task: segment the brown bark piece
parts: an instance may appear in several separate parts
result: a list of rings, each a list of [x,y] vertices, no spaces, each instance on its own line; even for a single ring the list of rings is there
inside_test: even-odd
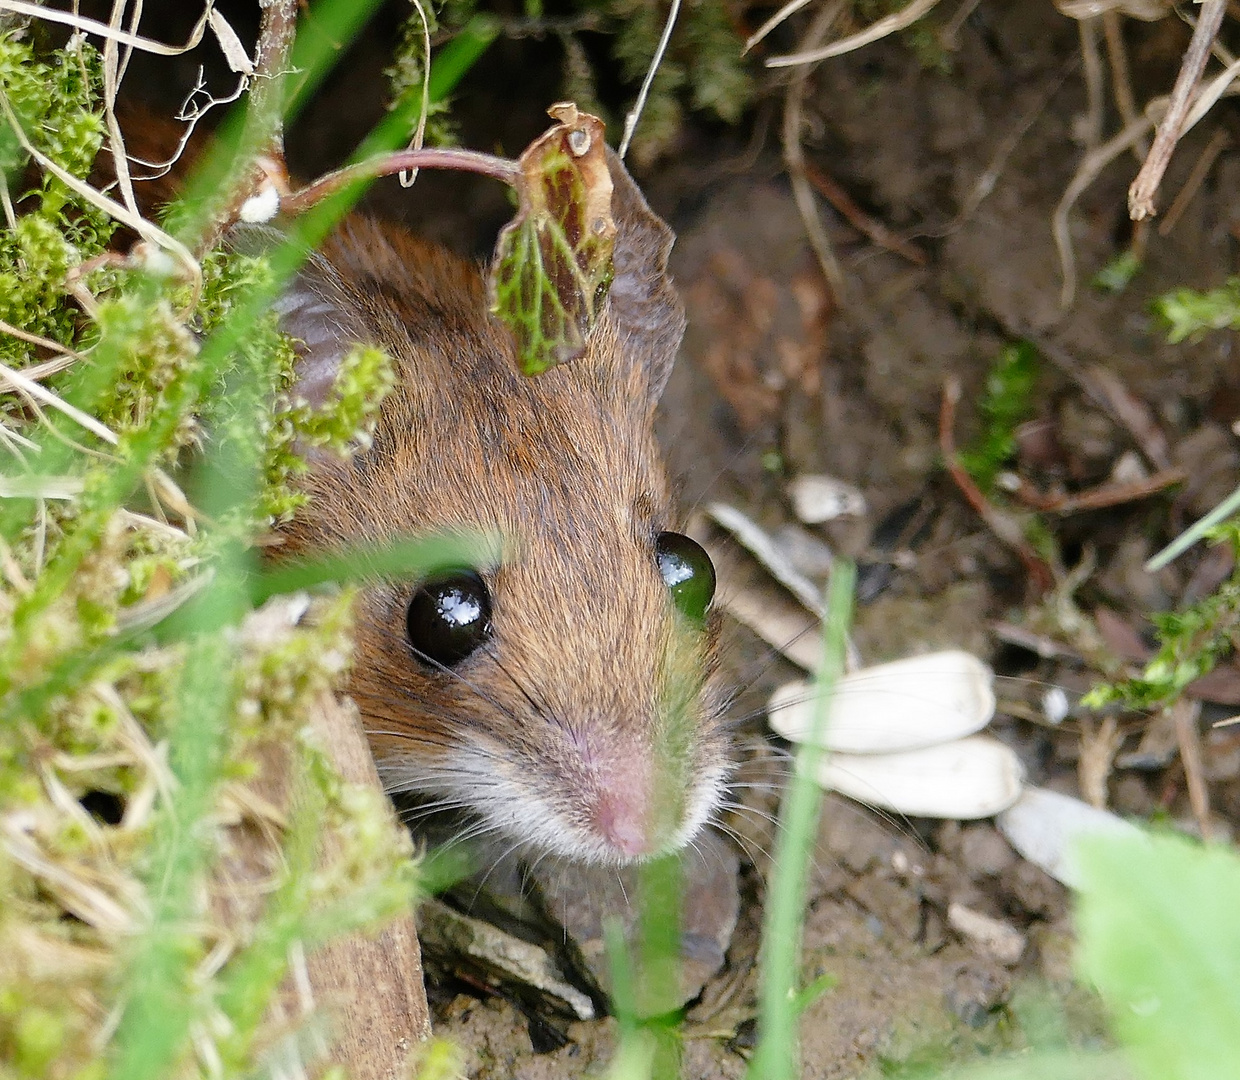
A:
[[[414,1047],[430,1036],[429,1016],[423,981],[420,951],[411,911],[389,925],[378,936],[357,932],[308,956],[309,979],[317,999],[326,1005],[335,1018],[332,1057],[347,1068],[351,1080],[386,1080],[407,1075],[407,1062]],[[381,785],[355,711],[331,696],[324,696],[311,713],[311,728],[344,780],[377,788]]]

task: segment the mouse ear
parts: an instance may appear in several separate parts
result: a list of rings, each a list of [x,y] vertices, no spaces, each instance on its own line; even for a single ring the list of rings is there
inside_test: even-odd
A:
[[[330,401],[341,365],[357,343],[369,340],[370,336],[357,315],[358,304],[350,298],[350,287],[333,265],[318,252],[312,252],[271,306],[278,316],[280,329],[295,340],[297,357],[295,368],[297,382],[296,395],[317,409]],[[246,254],[257,254],[271,250],[285,238],[278,231],[264,226],[241,226],[232,231],[228,240],[233,250]]]
[[[625,354],[644,368],[653,397],[660,397],[671,371],[686,325],[684,308],[667,270],[668,257],[675,238],[669,226],[653,213],[619,157],[609,148],[606,155],[613,183],[612,210],[616,231],[613,255],[614,274],[609,293],[609,315]]]

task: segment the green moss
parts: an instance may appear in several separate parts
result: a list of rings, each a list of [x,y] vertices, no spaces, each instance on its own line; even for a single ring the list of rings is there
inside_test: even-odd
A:
[[[70,344],[80,323],[75,310],[62,301],[67,271],[99,253],[111,235],[114,225],[98,208],[71,198],[69,190],[60,178],[29,169],[29,159],[9,121],[0,113],[0,178],[20,215],[16,230],[0,230],[0,318],[29,332]],[[48,61],[36,59],[31,45],[10,34],[0,35],[0,89],[30,143],[76,178],[87,176],[102,143],[105,125],[94,103],[100,80],[99,55],[80,38],[70,50],[57,53]],[[4,334],[0,339],[0,361],[27,361],[31,355],[30,346]]]
[[[959,453],[960,462],[984,491],[991,490],[998,472],[1009,462],[1016,449],[1015,432],[1018,425],[1031,416],[1033,409],[1033,393],[1038,375],[1039,359],[1036,349],[1025,341],[1004,347],[988,374],[983,395],[977,408],[983,422],[983,431],[970,447]]]
[[[1179,289],[1168,293],[1154,301],[1153,308],[1166,330],[1170,343],[1177,343],[1188,338],[1198,338],[1210,330],[1240,329],[1240,277],[1234,277],[1221,287],[1203,292],[1189,289]]]
[[[379,794],[343,783],[303,731],[312,706],[339,684],[350,653],[350,597],[346,594],[293,605],[279,599],[257,614],[245,610],[245,546],[296,507],[305,447],[343,449],[367,439],[392,369],[377,350],[359,349],[343,364],[333,400],[315,411],[295,399],[293,347],[269,312],[251,322],[229,350],[216,345],[251,299],[272,284],[268,260],[214,252],[204,260],[202,300],[192,308],[186,283],[114,266],[80,277],[74,299],[65,289],[84,261],[101,254],[113,228],[105,216],[27,159],[12,131],[0,126],[0,165],[16,212],[15,229],[0,228],[0,318],[90,356],[44,384],[91,414],[119,437],[113,447],[51,410],[42,419],[10,394],[0,397],[7,425],[39,446],[38,469],[81,482],[82,495],[65,501],[2,500],[0,525],[7,570],[0,583],[0,1073],[24,1080],[93,1080],[111,1074],[168,1075],[212,1041],[224,1076],[254,1075],[285,1026],[273,1023],[270,1006],[296,944],[308,948],[408,908],[415,874],[410,843]],[[0,35],[0,87],[39,149],[75,176],[86,176],[100,144],[97,58],[86,46],[42,56],[24,42]],[[254,810],[249,784],[276,753],[286,755],[300,810],[285,822],[264,821],[275,875],[253,910],[230,926],[218,924],[231,822]],[[185,518],[149,498],[156,466],[191,493],[196,473],[217,484],[223,462],[242,479],[218,498],[220,513]],[[190,580],[205,582],[200,618],[184,606],[170,619],[162,605]],[[0,362],[21,365],[47,357],[11,335],[0,334]],[[124,818],[116,824],[94,817],[79,801],[92,793],[111,795]]]

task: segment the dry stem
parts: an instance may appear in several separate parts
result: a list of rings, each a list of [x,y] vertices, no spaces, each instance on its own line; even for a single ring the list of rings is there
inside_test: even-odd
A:
[[[1129,210],[1132,220],[1140,220],[1155,213],[1154,198],[1175,146],[1184,131],[1189,109],[1226,9],[1226,0],[1203,0],[1199,17],[1172,92],[1168,109],[1159,126],[1152,146],[1141,169],[1129,189]]]
[[[811,68],[805,67],[794,73],[785,95],[782,138],[784,155],[796,204],[819,264],[837,302],[842,298],[845,286],[843,274],[820,217],[812,188],[807,175],[804,151],[801,143],[802,111]],[[802,43],[810,48],[823,39],[843,10],[843,0],[836,0],[820,10],[806,32]]]
[[[939,0],[913,0],[903,9],[877,21],[858,33],[823,46],[788,55],[770,58],[766,62],[766,66],[774,68],[810,64],[861,48],[909,26],[926,14],[937,4]]]

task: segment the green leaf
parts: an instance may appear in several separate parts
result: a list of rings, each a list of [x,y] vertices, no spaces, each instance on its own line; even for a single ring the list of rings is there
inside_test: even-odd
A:
[[[1085,884],[1079,901],[1080,965],[1083,973],[1097,985],[1112,1014],[1115,1028],[1139,1073],[1153,1080],[1210,1080],[1235,1075],[1240,1049],[1240,919],[1234,899],[1240,894],[1240,860],[1230,851],[1202,847],[1179,837],[1157,836],[1083,843],[1080,855]]]
[[[489,286],[491,311],[513,331],[520,369],[531,376],[580,356],[610,287],[615,226],[611,213],[612,182],[607,164],[602,121],[565,103],[548,110],[560,122],[527,148],[519,159],[519,210],[513,221],[500,233]]]

